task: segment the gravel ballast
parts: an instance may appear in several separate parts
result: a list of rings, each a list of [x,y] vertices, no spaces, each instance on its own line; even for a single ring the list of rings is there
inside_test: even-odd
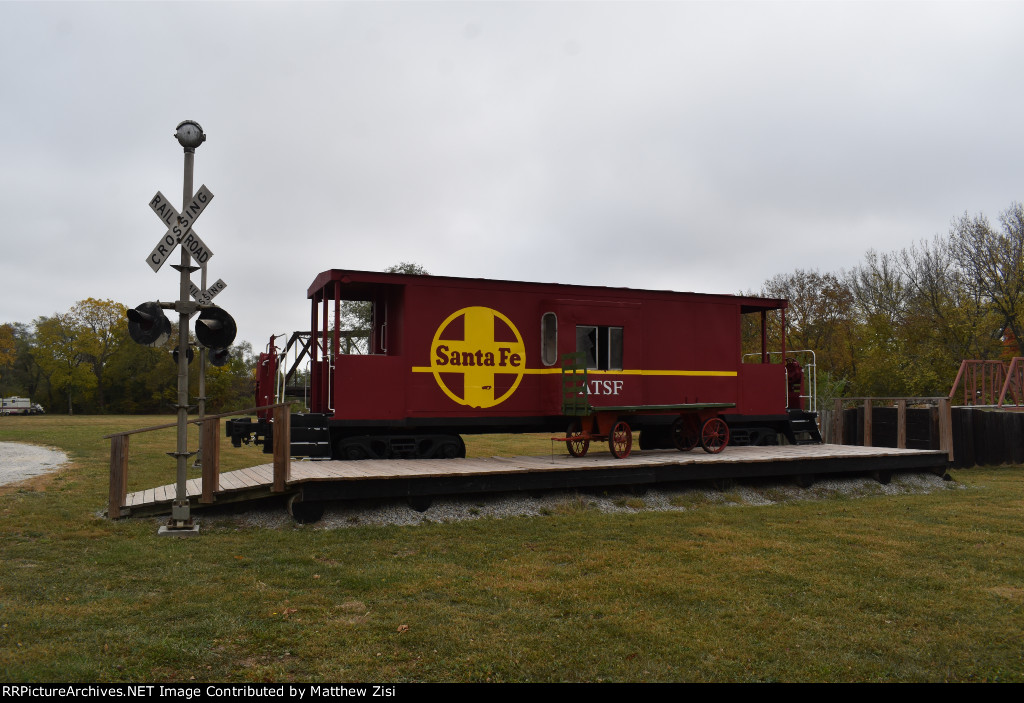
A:
[[[823,500],[842,496],[852,498],[875,495],[921,494],[958,487],[956,483],[930,473],[893,474],[890,484],[881,484],[869,476],[823,478],[807,489],[782,480],[772,481],[727,482],[723,488],[712,488],[705,482],[627,491],[620,488],[582,492],[552,491],[536,496],[525,492],[437,497],[426,511],[416,512],[404,500],[335,502],[327,503],[322,519],[304,529],[337,529],[367,525],[395,525],[412,526],[431,523],[546,515],[582,510],[595,510],[607,513],[624,513],[647,511],[685,511],[715,504],[733,506],[754,506],[801,500]],[[222,526],[233,523],[240,527],[293,528],[296,524],[280,504],[241,511],[205,511],[195,514],[197,522],[210,521]]]

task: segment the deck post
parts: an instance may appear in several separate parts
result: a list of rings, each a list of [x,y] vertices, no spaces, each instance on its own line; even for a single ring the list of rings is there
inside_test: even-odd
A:
[[[274,476],[272,492],[284,492],[287,483],[290,479],[290,406],[282,405],[273,408],[273,434]]]
[[[122,517],[127,511],[122,511],[122,507],[125,505],[127,493],[127,482],[129,435],[125,434],[111,436],[110,478],[108,504],[108,518],[113,519]]]
[[[836,398],[834,402],[834,415],[832,419],[832,432],[831,443],[840,445],[844,444],[844,433],[843,402],[841,398]]]
[[[863,446],[868,447],[873,446],[872,410],[872,400],[869,398],[864,400],[864,419],[863,423],[864,427],[864,435]]]
[[[907,403],[906,399],[899,399],[897,402],[897,448],[902,449],[906,449],[907,427],[906,429],[907,411]]]
[[[939,425],[940,449],[947,452],[948,460],[952,462],[954,459],[954,453],[952,429],[951,404],[949,398],[942,398],[939,402]]]
[[[220,420],[216,417],[208,417],[203,420],[201,426],[201,436],[202,492],[199,502],[205,504],[214,503],[215,495],[219,488],[220,428]]]

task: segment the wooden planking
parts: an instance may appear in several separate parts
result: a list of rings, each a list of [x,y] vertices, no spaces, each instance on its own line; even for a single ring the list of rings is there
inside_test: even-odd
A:
[[[265,481],[261,475],[251,469],[244,469],[233,472],[233,473],[245,487],[253,487],[262,485]],[[269,473],[269,479],[272,480],[272,470]]]
[[[245,487],[243,482],[238,477],[238,471],[234,471],[230,472],[222,473],[220,479],[221,488],[226,491],[237,490]]]
[[[463,476],[545,472],[584,471],[611,468],[641,468],[706,464],[771,463],[821,459],[870,458],[932,454],[938,452],[852,445],[791,445],[767,447],[728,447],[723,453],[711,455],[699,450],[683,453],[673,450],[652,450],[636,452],[626,459],[615,459],[608,451],[597,451],[584,457],[559,456],[549,457],[530,456],[432,460],[292,461],[290,487],[309,481],[346,481],[457,477]],[[273,463],[220,474],[220,495],[241,491],[265,489],[269,496],[273,480]],[[175,484],[129,493],[124,504],[129,507],[172,501],[175,497]],[[201,496],[201,479],[188,480],[187,488],[189,497]]]
[[[262,484],[272,483],[273,477],[273,464],[262,464],[257,466],[246,469],[257,480]]]

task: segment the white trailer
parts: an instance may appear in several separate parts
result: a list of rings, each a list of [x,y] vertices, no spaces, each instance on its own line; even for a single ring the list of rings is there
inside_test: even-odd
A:
[[[38,404],[33,404],[29,398],[16,397],[0,398],[0,415],[23,415],[42,414],[46,411]]]

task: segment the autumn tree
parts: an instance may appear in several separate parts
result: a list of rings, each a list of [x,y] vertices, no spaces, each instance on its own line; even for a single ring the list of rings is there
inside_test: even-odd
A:
[[[7,325],[12,333],[14,344],[14,359],[6,367],[0,377],[0,395],[5,396],[19,395],[29,397],[38,402],[50,401],[50,397],[44,397],[50,390],[47,384],[46,376],[33,355],[33,351],[36,346],[34,328],[29,324],[14,322]]]
[[[53,389],[59,392],[63,390],[67,394],[68,414],[73,414],[73,399],[76,391],[83,396],[95,386],[96,380],[80,350],[80,340],[83,334],[82,328],[76,319],[70,314],[56,314],[51,317],[42,317],[35,321],[37,346],[33,350],[33,355],[45,373]]]
[[[171,354],[165,348],[156,348],[130,342],[119,346],[106,366],[105,379],[109,398],[107,406],[110,411],[118,413],[153,413],[166,412],[169,408],[167,398],[169,392],[172,404],[176,397],[176,367]]]
[[[786,313],[787,349],[809,349],[815,351],[820,369],[839,379],[848,378],[854,373],[855,359],[853,344],[853,300],[851,292],[844,282],[834,274],[810,270],[797,269],[791,274],[780,274],[767,281],[762,289],[762,296],[787,299],[789,303]]]
[[[908,360],[904,337],[901,333],[906,317],[906,309],[909,296],[906,282],[893,254],[868,250],[863,261],[846,274],[846,281],[853,297],[853,309],[858,324],[854,344],[858,350],[859,364],[852,391],[858,395],[906,394],[899,389]]]
[[[68,313],[75,321],[79,329],[78,349],[83,361],[89,365],[95,377],[98,408],[101,413],[105,411],[104,374],[107,364],[127,338],[126,308],[123,304],[108,300],[100,300],[89,298],[75,304]]]
[[[105,410],[105,369],[127,336],[124,305],[113,301],[88,298],[75,304],[68,312],[37,320],[33,356],[48,378],[52,387],[67,394],[69,415],[73,410],[73,400],[77,391],[79,400],[84,400],[89,393],[95,390],[100,413]]]
[[[13,327],[11,324],[0,325],[0,379],[5,371],[10,367],[12,367],[16,359],[16,351],[17,351]]]
[[[228,362],[222,366],[208,366],[206,372],[206,411],[214,414],[251,406],[255,390],[255,377],[254,372],[256,361],[251,345],[244,341],[230,347]]]
[[[924,241],[900,252],[900,261],[912,299],[911,333],[916,335],[923,343],[918,353],[931,359],[938,373],[945,379],[956,371],[962,359],[992,359],[1000,352],[994,333],[1004,322],[969,273],[957,265],[950,239],[937,236],[930,241]]]

